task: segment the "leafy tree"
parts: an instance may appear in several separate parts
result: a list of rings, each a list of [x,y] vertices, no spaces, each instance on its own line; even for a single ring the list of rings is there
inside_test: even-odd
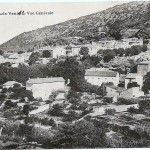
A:
[[[111,50],[106,50],[103,58],[104,62],[108,62],[114,58],[115,57],[115,53]]]
[[[51,53],[47,50],[45,50],[44,52],[43,50],[42,57],[47,58],[51,57]]]
[[[67,124],[67,123],[59,127],[59,132],[55,135],[54,140],[48,145],[53,145],[53,147],[58,148],[92,148],[101,147],[106,147],[107,145],[105,141],[105,130],[98,127],[95,127],[93,123],[83,120],[84,121],[79,121],[74,124]]]
[[[87,47],[81,47],[80,52],[79,50],[80,55],[88,55],[89,51],[89,48]]]
[[[145,77],[146,78],[143,84],[142,91],[146,94],[148,94],[150,89],[150,72],[148,72]]]
[[[75,108],[78,107],[81,102],[81,94],[78,93],[72,90],[70,91],[69,92],[67,96],[68,101],[72,104]]]
[[[0,55],[3,55],[4,53],[1,49],[0,51]]]
[[[61,105],[57,104],[56,104],[52,106],[52,110],[51,108],[48,112],[49,115],[56,116],[62,116],[63,112],[63,107]]]
[[[104,100],[105,103],[112,103],[113,101],[114,100],[110,97],[105,97]]]
[[[109,31],[108,32],[111,37],[115,38],[115,40],[120,40],[122,37],[121,32],[120,34],[121,30],[121,26],[120,28],[121,23],[120,20],[116,20],[115,22],[110,24],[109,27]]]
[[[23,114],[27,116],[29,115],[30,107],[30,105],[29,104],[25,104],[23,107]]]
[[[82,62],[84,63],[82,63],[85,69],[89,69],[93,67],[93,66],[90,60],[88,59],[84,61]]]
[[[35,52],[34,52],[30,55],[29,60],[29,65],[31,65],[35,64],[35,62],[39,60],[40,54],[41,53]]]
[[[12,102],[11,100],[8,100],[5,102],[4,109],[9,109],[13,107],[16,107],[17,105],[17,104]]]
[[[79,118],[79,115],[74,111],[72,110],[67,113],[69,114],[66,114],[63,120],[66,121],[70,121],[71,122]]]
[[[19,51],[18,54],[20,54],[24,53],[24,51]]]
[[[139,111],[142,112],[150,111],[150,100],[143,100],[139,101]]]
[[[107,115],[114,115],[116,112],[116,110],[114,109],[109,108],[111,109],[106,109],[105,112]]]
[[[147,45],[142,45],[141,47],[142,49],[141,50],[142,52],[146,52],[148,49]]]
[[[141,51],[141,47],[137,45],[138,46],[133,46],[130,48],[130,52],[131,56],[136,55],[138,55]]]

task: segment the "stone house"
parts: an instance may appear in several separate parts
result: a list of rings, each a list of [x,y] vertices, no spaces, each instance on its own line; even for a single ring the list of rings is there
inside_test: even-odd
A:
[[[100,85],[103,83],[105,83],[112,82],[116,87],[119,83],[119,73],[114,71],[110,71],[109,69],[105,68],[90,68],[92,69],[87,69],[85,74],[85,78],[87,81],[88,82],[94,85],[102,86]]]
[[[150,70],[150,61],[146,61],[138,63],[137,68],[137,73],[143,76],[147,74]]]
[[[52,77],[50,78],[39,78],[29,79],[26,83],[26,90],[29,90],[33,92],[33,97],[36,98],[40,98],[40,97],[44,100],[48,100],[50,95],[52,94],[52,92],[56,91],[61,90],[65,91],[66,87],[65,89],[65,80],[61,77]]]
[[[140,90],[142,88],[143,84],[143,76],[139,74],[135,73],[131,73],[127,74],[127,76],[125,78],[125,88],[127,89],[128,84],[131,83],[135,82],[140,86]]]

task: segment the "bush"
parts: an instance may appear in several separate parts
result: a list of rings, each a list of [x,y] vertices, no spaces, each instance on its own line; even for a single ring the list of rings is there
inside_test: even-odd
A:
[[[0,94],[0,100],[3,99],[4,99],[8,96],[4,94]]]
[[[89,51],[89,48],[87,47],[81,47],[80,52],[79,50],[80,55],[88,55]]]
[[[109,108],[111,109],[106,109],[105,112],[107,115],[114,115],[116,112],[116,110],[114,109]]]
[[[17,107],[17,103],[12,102],[11,100],[8,100],[5,102],[4,109],[8,109],[12,108]]]
[[[49,115],[54,116],[62,116],[63,112],[63,107],[61,105],[57,104],[56,104],[52,106],[52,110],[51,108],[48,112]]]
[[[143,100],[139,101],[139,111],[144,112],[149,111],[150,109],[150,100],[149,99],[147,100]]]
[[[119,103],[121,105],[128,105],[135,104],[137,102],[135,100],[122,98],[118,98],[118,102],[116,103]]]
[[[79,115],[74,111],[69,111],[68,114],[64,115],[64,117],[63,121],[71,121],[75,120],[79,118]]]
[[[135,107],[131,107],[127,109],[128,112],[133,113],[139,113],[139,109],[136,109]]]
[[[113,98],[109,97],[104,97],[104,98],[103,102],[106,103],[112,103],[113,102]]]

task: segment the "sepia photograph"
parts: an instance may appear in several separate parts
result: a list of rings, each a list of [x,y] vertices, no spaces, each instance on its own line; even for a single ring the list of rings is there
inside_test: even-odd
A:
[[[44,2],[4,3],[0,2],[0,150],[11,149],[81,149],[140,148],[150,148],[150,1],[109,1],[104,0],[95,2],[90,1],[72,2]]]

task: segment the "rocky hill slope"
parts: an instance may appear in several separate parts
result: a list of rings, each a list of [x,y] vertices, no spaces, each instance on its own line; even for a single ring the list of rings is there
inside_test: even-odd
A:
[[[99,26],[103,25],[107,25],[107,26],[115,29],[116,27],[122,29],[137,29],[137,28],[141,29],[145,33],[149,32],[150,22],[150,2],[146,1],[146,2],[141,1],[139,2],[135,2],[125,3],[105,10],[100,12],[85,16],[80,17],[80,18],[69,20],[65,22],[54,25],[48,26],[32,31],[23,33],[0,45],[0,50],[7,51],[16,51],[32,49],[32,48],[37,47],[44,43],[48,42],[48,44],[51,44],[51,39],[55,39],[56,42],[57,40],[57,44],[66,44],[70,39],[70,37],[79,36],[84,37],[93,33],[91,29],[95,29]],[[143,35],[142,33],[141,36]]]

